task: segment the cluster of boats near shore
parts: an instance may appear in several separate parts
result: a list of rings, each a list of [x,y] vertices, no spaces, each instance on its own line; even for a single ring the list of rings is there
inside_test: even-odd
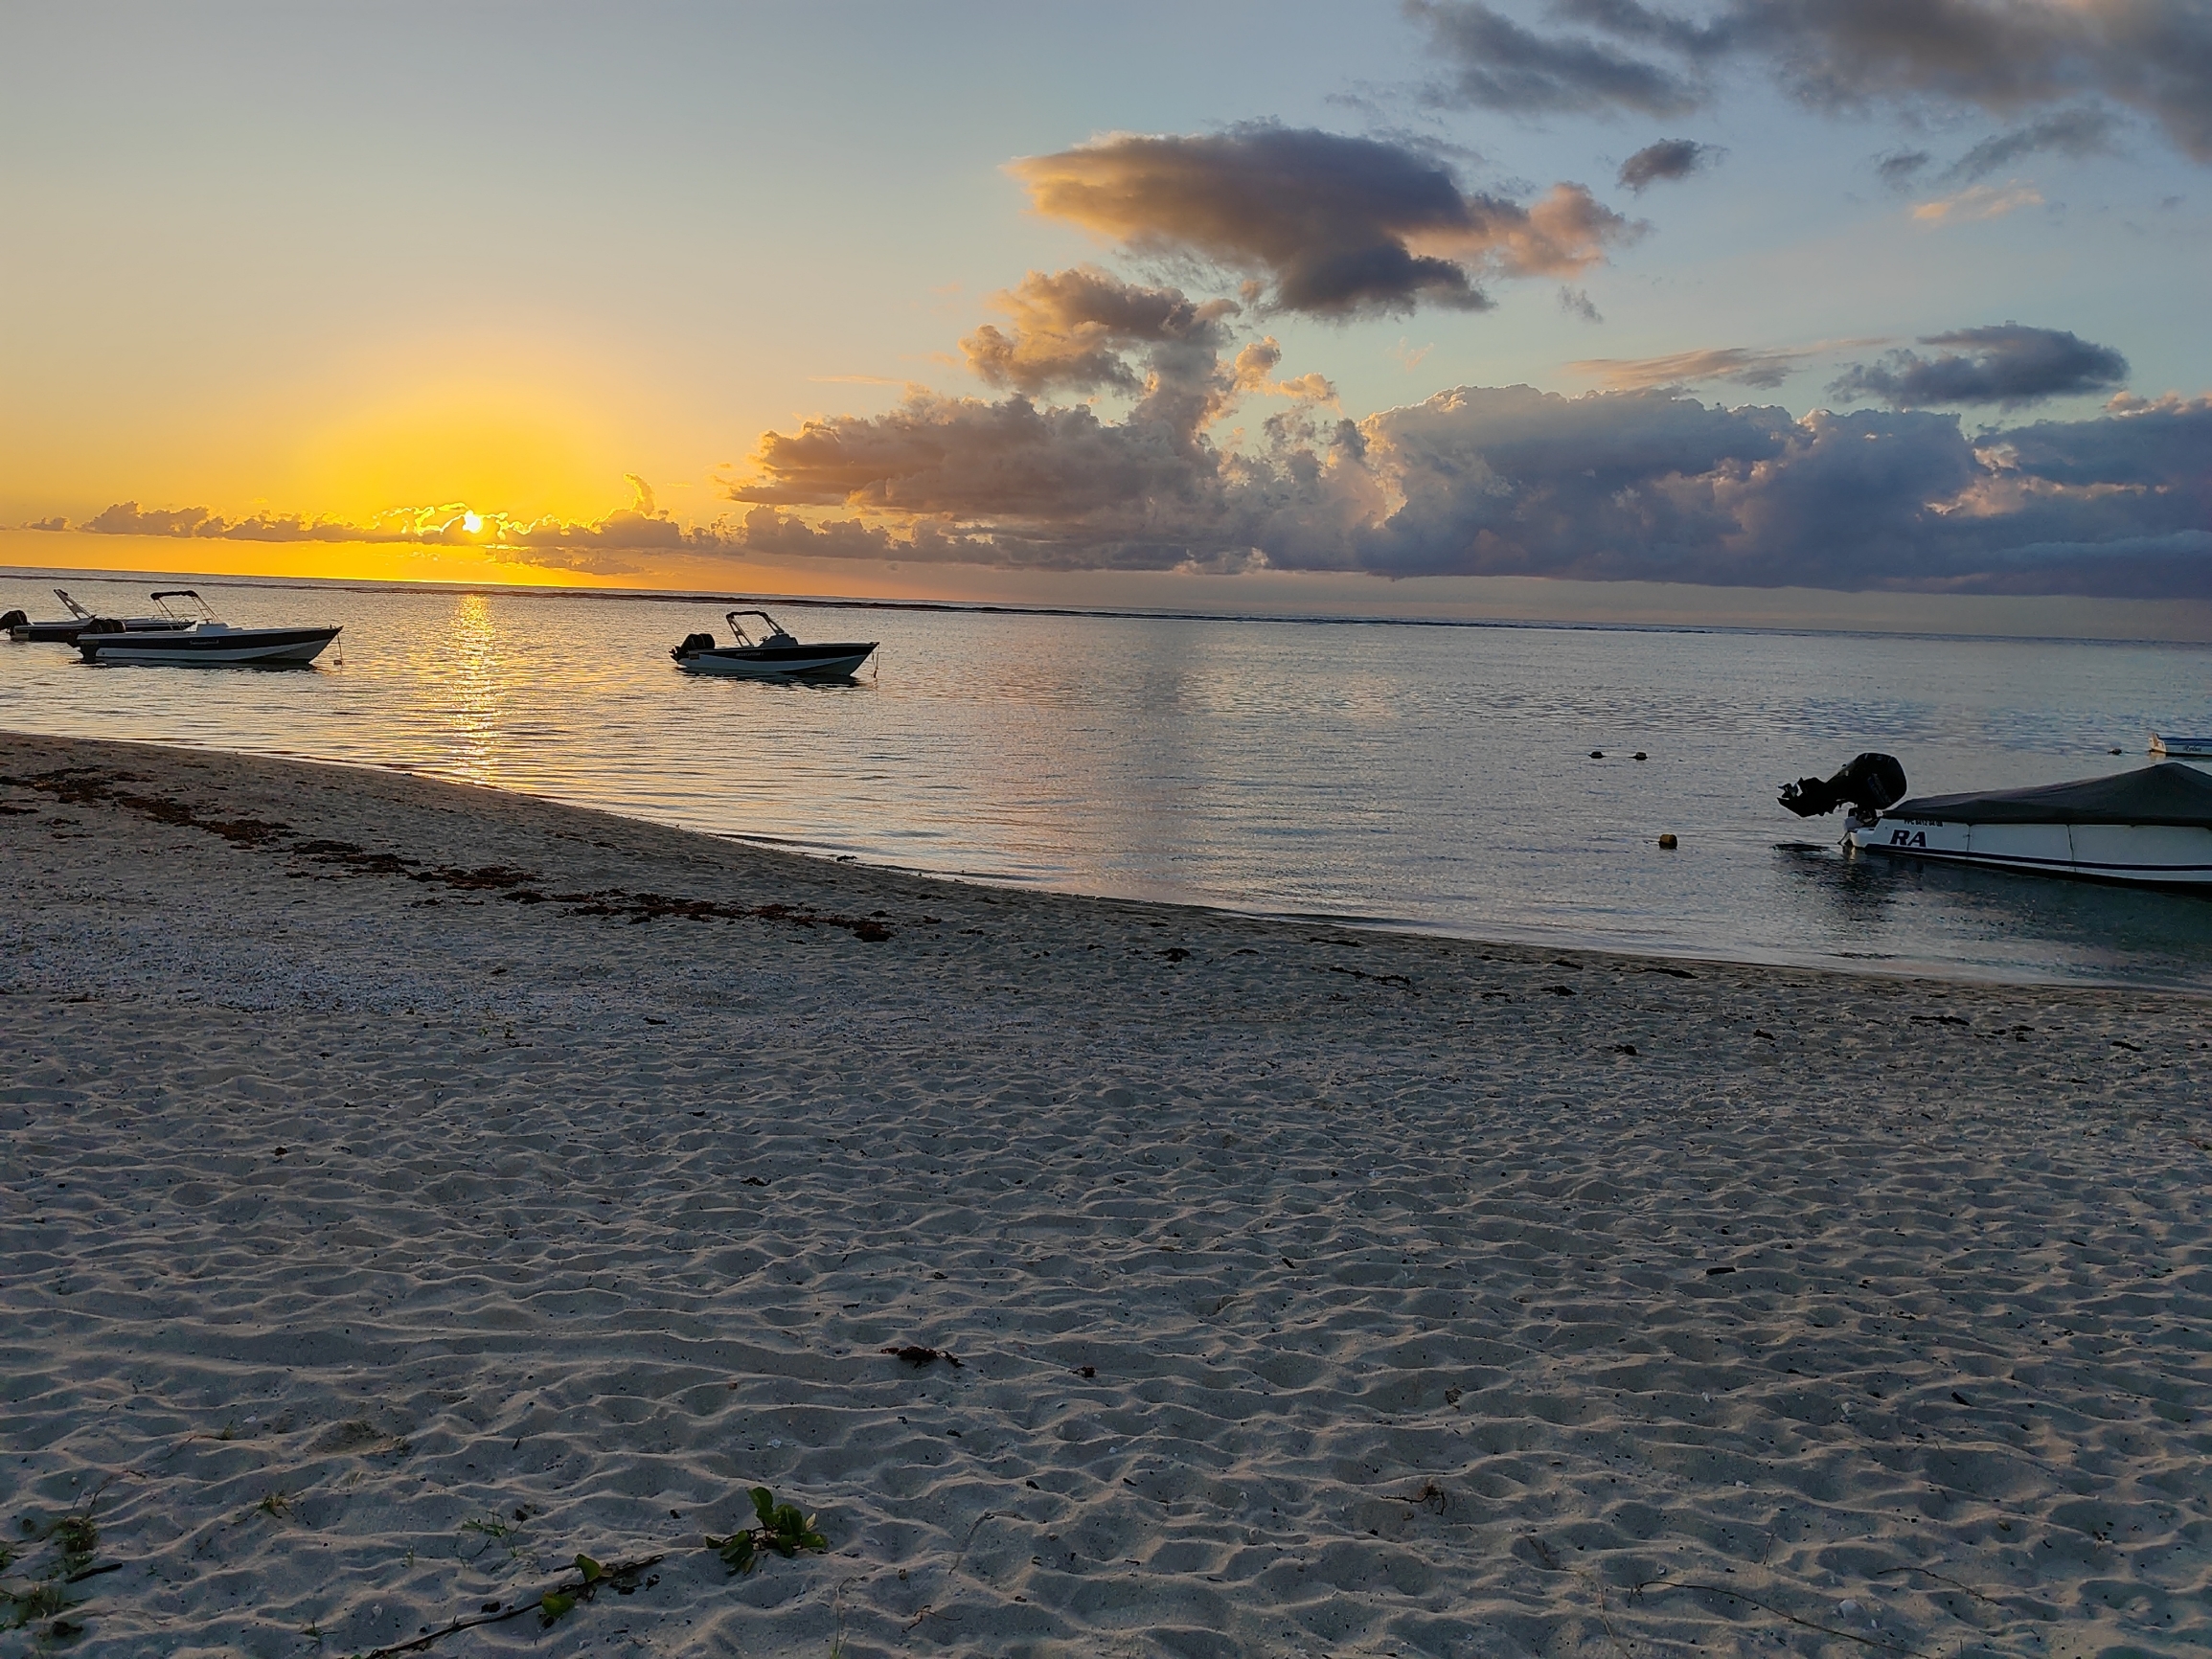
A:
[[[2212,890],[2212,778],[2184,761],[2212,758],[2212,738],[2151,735],[2150,751],[2165,759],[2133,771],[2029,788],[1909,797],[1902,763],[1881,753],[1863,753],[1829,779],[1805,778],[1782,787],[1779,804],[1803,818],[1845,810],[1846,852],[2098,880]],[[188,589],[152,592],[156,613],[125,617],[99,616],[57,587],[68,617],[36,623],[18,609],[0,615],[0,625],[14,641],[72,644],[88,663],[294,666],[311,663],[342,631],[338,625],[236,627],[219,620],[198,593]],[[787,681],[850,683],[878,648],[878,642],[802,643],[763,609],[725,612],[729,644],[705,631],[689,634],[669,653],[678,669],[690,674]]]
[[[340,625],[238,627],[221,621],[196,590],[159,590],[150,594],[156,612],[122,618],[96,614],[59,587],[53,591],[69,615],[40,623],[19,609],[0,614],[0,625],[16,643],[60,643],[74,646],[88,663],[197,666],[298,666],[311,663],[343,631]],[[737,609],[724,615],[733,642],[722,646],[710,631],[691,634],[670,653],[679,670],[696,674],[811,682],[853,680],[878,648],[878,641],[803,645],[764,609]],[[742,619],[757,619],[750,632]]]
[[[342,632],[341,626],[236,627],[221,621],[195,590],[160,590],[150,594],[157,612],[134,617],[102,616],[76,602],[64,589],[53,590],[70,615],[57,621],[34,622],[18,609],[0,616],[0,624],[17,643],[51,642],[75,646],[87,662],[214,665],[300,665],[311,662]]]

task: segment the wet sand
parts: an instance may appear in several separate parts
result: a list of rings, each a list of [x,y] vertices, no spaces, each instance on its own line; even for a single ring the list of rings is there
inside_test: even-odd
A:
[[[2212,1174],[2212,1004],[2156,991],[1995,988],[1488,945],[928,881],[391,774],[140,746],[0,737],[0,1226],[6,1506],[14,1645],[148,1654],[358,1654],[517,1606],[426,1651],[1066,1654],[2087,1653],[2197,1651],[2212,1641],[2207,1176]],[[756,1483],[817,1514],[829,1547],[733,1577],[706,1542],[746,1523]],[[534,1603],[579,1555],[642,1566],[545,1626]]]

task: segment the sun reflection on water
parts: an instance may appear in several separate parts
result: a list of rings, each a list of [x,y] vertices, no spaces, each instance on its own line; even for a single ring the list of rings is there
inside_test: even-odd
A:
[[[508,698],[498,632],[488,599],[480,594],[467,594],[456,600],[445,648],[452,699],[446,712],[450,729],[449,758],[444,769],[475,784],[491,784],[499,779],[502,719]]]

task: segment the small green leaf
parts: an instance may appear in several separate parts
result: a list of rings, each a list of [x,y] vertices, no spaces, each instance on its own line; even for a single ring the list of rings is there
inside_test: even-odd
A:
[[[556,1592],[547,1592],[540,1599],[539,1613],[542,1624],[549,1626],[574,1608],[577,1600],[576,1596]]]
[[[749,1532],[740,1532],[718,1540],[709,1537],[708,1541],[717,1551],[732,1574],[748,1572],[754,1564],[754,1539]]]
[[[775,1504],[772,1492],[764,1487],[750,1488],[750,1497],[762,1526],[772,1526]]]
[[[580,1553],[575,1558],[575,1565],[587,1585],[596,1583],[604,1575],[604,1570],[601,1563],[586,1555]]]

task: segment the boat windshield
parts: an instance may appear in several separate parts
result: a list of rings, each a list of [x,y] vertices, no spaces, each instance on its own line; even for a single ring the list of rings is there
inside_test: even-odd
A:
[[[735,635],[737,647],[796,645],[797,641],[764,610],[734,610],[725,614],[725,620]],[[764,626],[764,632],[759,640],[751,639],[739,619],[744,617],[757,617]]]
[[[150,597],[170,618],[181,624],[215,621],[215,614],[210,605],[194,590],[165,590],[153,592]],[[190,605],[171,603],[172,601],[188,601]]]

